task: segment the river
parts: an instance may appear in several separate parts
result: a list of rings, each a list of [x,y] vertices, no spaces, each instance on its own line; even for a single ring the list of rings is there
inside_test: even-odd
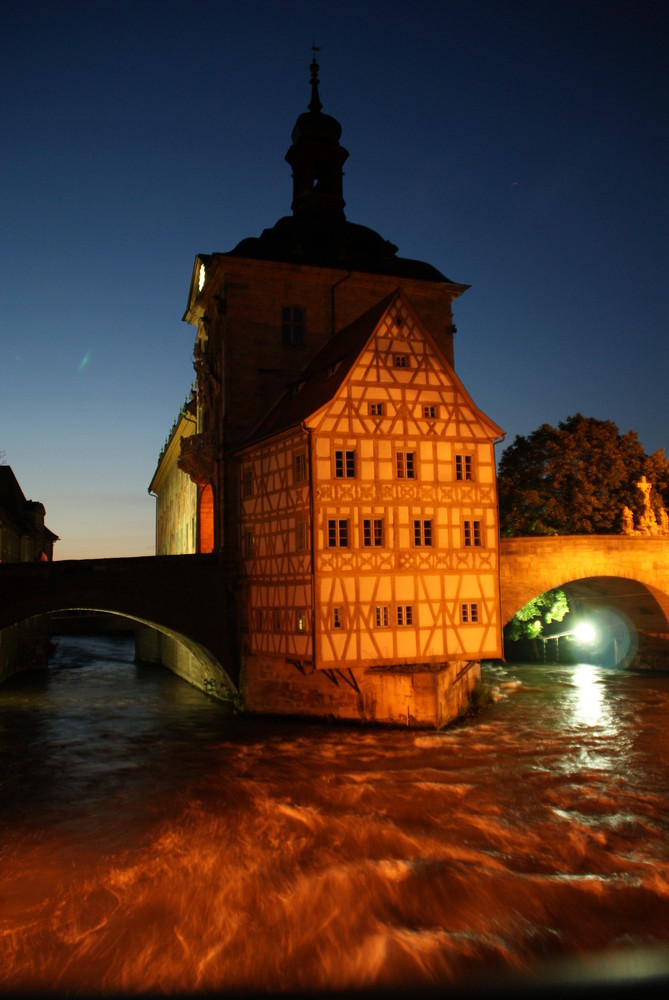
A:
[[[160,667],[134,664],[132,639],[122,636],[58,637],[48,672],[15,677],[0,688],[0,991],[115,992],[424,987],[538,974],[578,959],[578,968],[669,967],[669,674],[637,674],[590,666],[489,666],[484,669],[496,701],[477,718],[439,733],[303,723],[236,716]]]

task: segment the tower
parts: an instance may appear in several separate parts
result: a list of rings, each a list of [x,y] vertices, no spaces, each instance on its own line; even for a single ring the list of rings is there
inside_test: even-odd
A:
[[[295,216],[304,220],[306,226],[312,226],[317,229],[332,222],[344,222],[343,175],[343,165],[349,154],[339,143],[342,127],[334,118],[321,113],[322,107],[318,91],[318,65],[314,57],[311,64],[311,82],[312,94],[308,112],[299,115],[292,133],[292,144],[285,158],[293,170],[293,194],[292,209]]]
[[[198,487],[198,550],[215,549],[234,595],[247,708],[442,725],[465,703],[481,657],[500,655],[499,595],[496,580],[497,536],[494,447],[502,431],[476,407],[454,372],[452,302],[466,290],[427,263],[398,256],[396,246],[371,229],[350,222],[344,214],[343,166],[349,154],[340,143],[341,125],[322,110],[316,59],[310,66],[311,100],[294,125],[286,158],[293,175],[292,214],[224,253],[197,254],[184,319],[195,327],[196,410],[194,432],[181,437],[178,465]]]

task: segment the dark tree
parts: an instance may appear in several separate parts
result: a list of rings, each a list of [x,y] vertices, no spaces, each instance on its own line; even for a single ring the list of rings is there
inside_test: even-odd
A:
[[[501,456],[498,477],[501,534],[507,536],[563,534],[621,533],[623,512],[626,506],[637,516],[643,512],[643,495],[636,485],[644,474],[653,485],[652,502],[657,512],[669,498],[669,463],[662,450],[646,456],[635,431],[621,435],[613,422],[587,418],[578,413],[554,427],[545,423],[527,437],[518,436]]]

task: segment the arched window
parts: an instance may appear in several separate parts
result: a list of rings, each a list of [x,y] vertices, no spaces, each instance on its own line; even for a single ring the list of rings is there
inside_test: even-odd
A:
[[[199,553],[209,553],[213,551],[214,547],[214,503],[213,490],[211,484],[207,484],[201,491],[199,501]]]

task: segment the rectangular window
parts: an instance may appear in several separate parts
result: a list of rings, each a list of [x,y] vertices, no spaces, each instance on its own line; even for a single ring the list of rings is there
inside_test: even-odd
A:
[[[409,355],[404,353],[400,354],[395,354],[393,357],[393,361],[394,367],[401,368],[406,368],[410,367],[410,362]]]
[[[467,547],[480,547],[482,544],[482,539],[481,522],[478,520],[473,521],[465,520],[463,523],[464,545]]]
[[[380,416],[384,415],[384,406],[383,402],[374,402],[369,404],[369,409],[370,415],[376,416]]]
[[[242,494],[244,498],[252,497],[253,493],[253,469],[249,467],[243,470],[242,489]]]
[[[456,481],[470,481],[473,479],[472,470],[472,456],[465,454],[456,454]]]
[[[339,629],[343,628],[343,607],[334,607],[332,611],[332,625],[334,629]]]
[[[355,450],[337,450],[335,453],[335,478],[354,478],[356,473]]]
[[[297,631],[302,633],[306,632],[307,628],[307,616],[306,609],[297,609],[296,614]]]
[[[348,547],[348,525],[349,523],[347,519],[328,519],[328,547]]]
[[[432,546],[432,519],[414,519],[414,544],[417,546]]]
[[[464,624],[470,623],[474,624],[479,622],[479,607],[478,603],[463,603],[461,606],[461,622]]]
[[[424,405],[423,408],[423,416],[426,418],[435,418],[437,415],[437,407],[434,405]]]
[[[413,623],[413,605],[397,605],[396,612],[397,626],[401,627],[404,626],[411,626]]]
[[[299,551],[303,551],[309,548],[308,522],[304,519],[300,519],[296,521],[296,549]]]
[[[303,452],[297,452],[294,457],[294,479],[295,483],[300,483],[305,482],[307,477],[306,472],[306,454]]]
[[[379,547],[384,545],[384,522],[382,518],[372,519],[363,519],[363,547]]]
[[[300,346],[304,345],[304,339],[305,321],[304,310],[300,307],[288,306],[282,308],[282,344],[287,345]]]
[[[281,615],[281,611],[275,608],[273,616],[274,623],[273,628],[274,626],[274,631],[281,631],[282,626]]]
[[[387,605],[381,606],[377,605],[375,608],[375,621],[376,627],[389,627],[390,623],[390,607]]]
[[[246,531],[244,538],[244,554],[246,558],[253,558],[255,554],[255,540],[253,531]]]
[[[396,475],[398,479],[412,479],[416,478],[415,452],[396,452]]]

